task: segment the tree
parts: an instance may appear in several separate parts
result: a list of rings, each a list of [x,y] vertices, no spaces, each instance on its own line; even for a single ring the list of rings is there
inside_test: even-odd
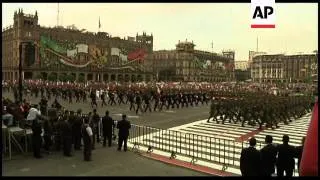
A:
[[[78,81],[79,82],[83,83],[85,80],[84,74],[79,74]]]
[[[48,76],[48,80],[51,81],[57,81],[57,75],[52,73]]]
[[[71,74],[67,74],[69,75],[66,75],[66,81],[73,82],[75,81],[75,76]]]

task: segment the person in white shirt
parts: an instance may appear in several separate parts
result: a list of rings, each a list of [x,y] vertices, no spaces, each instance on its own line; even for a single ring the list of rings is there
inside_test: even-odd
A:
[[[34,106],[30,108],[27,118],[27,121],[32,121],[40,117],[41,115],[41,114],[40,110],[37,109],[37,105],[34,105]]]
[[[91,161],[92,144],[94,139],[93,138],[93,134],[92,129],[89,124],[89,119],[90,118],[86,117],[84,119],[84,124],[81,131],[82,133],[84,145],[84,160],[87,161]]]

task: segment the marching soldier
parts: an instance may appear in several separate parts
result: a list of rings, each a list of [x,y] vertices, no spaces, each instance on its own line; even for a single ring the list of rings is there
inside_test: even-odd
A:
[[[140,108],[140,110],[142,114],[142,109],[141,104],[142,106],[142,101],[141,97],[139,93],[136,93],[136,106],[137,104],[136,113],[137,115]]]
[[[151,111],[150,102],[150,98],[148,94],[144,94],[144,95],[143,99],[145,104],[145,108],[144,112],[148,111],[147,110],[148,108],[150,113]]]

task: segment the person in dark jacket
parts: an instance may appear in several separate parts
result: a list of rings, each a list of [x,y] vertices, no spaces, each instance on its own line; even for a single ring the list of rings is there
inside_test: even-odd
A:
[[[93,110],[92,121],[92,125],[93,135],[94,141],[96,138],[96,142],[99,143],[100,141],[99,127],[100,117],[98,114],[96,109]],[[93,142],[93,149],[95,149],[95,142]]]
[[[301,141],[302,145],[297,147],[296,148],[296,156],[294,157],[298,158],[298,169],[300,169],[300,164],[302,156],[303,150],[305,139],[305,137],[302,138],[302,143]]]
[[[68,120],[69,119],[64,119],[64,120],[61,124],[61,132],[63,148],[63,153],[65,156],[69,156],[69,157],[73,155],[71,155],[72,143],[72,127]]]
[[[127,117],[124,113],[122,116],[122,120],[117,123],[117,128],[119,129],[118,136],[119,137],[118,144],[118,151],[121,151],[122,145],[124,142],[124,151],[127,151],[127,142],[129,134],[129,129],[131,128],[131,124],[130,121],[127,120]]]
[[[51,120],[47,119],[45,119],[43,125],[44,135],[43,139],[44,137],[44,148],[46,152],[46,153],[50,154],[50,147],[52,146],[53,142],[52,143],[53,131],[53,125]]]
[[[32,121],[32,137],[33,149],[33,153],[35,158],[42,158],[41,154],[40,153],[40,152],[42,141],[41,135],[42,131],[41,125],[38,119],[36,117],[36,119]]]
[[[295,148],[287,143],[289,143],[289,137],[288,135],[284,135],[282,140],[284,144],[278,145],[277,151],[278,149],[278,158],[276,163],[277,169],[277,175],[278,177],[282,177],[284,176],[284,172],[285,170],[286,176],[291,177],[292,177],[295,164],[294,158],[295,152]]]
[[[255,148],[256,143],[256,139],[254,137],[249,140],[249,142],[250,146],[248,148],[244,148],[241,153],[240,162],[240,168],[242,176],[259,176],[261,171],[260,164],[261,164],[260,155],[259,151]]]
[[[265,145],[260,151],[261,158],[262,176],[271,176],[274,172],[275,174],[275,165],[276,161],[277,149],[272,143],[273,139],[272,136],[268,135],[265,138],[266,147]]]
[[[83,138],[84,146],[84,160],[87,161],[91,161],[92,149],[92,142],[94,141],[93,136],[92,130],[89,124],[89,119],[90,118],[86,117],[84,119],[84,125],[83,125],[81,130]]]
[[[106,116],[102,118],[103,137],[103,145],[105,148],[106,144],[106,139],[108,139],[108,146],[111,147],[112,139],[112,135],[113,129],[115,125],[114,121],[113,120],[109,115],[109,111],[106,111],[105,115]]]
[[[82,121],[81,112],[82,112],[80,108],[77,112],[77,116],[76,114],[75,120],[72,127],[73,139],[74,145],[74,149],[76,150],[80,150],[81,148],[80,149],[81,143],[81,127],[83,123]]]

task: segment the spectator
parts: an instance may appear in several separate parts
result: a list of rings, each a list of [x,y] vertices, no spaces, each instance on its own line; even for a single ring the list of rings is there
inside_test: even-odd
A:
[[[89,124],[89,118],[87,117],[85,117],[84,122],[84,124],[82,128],[82,133],[84,145],[84,160],[86,161],[90,161],[93,159],[91,158],[92,152],[92,144],[94,140],[93,137],[93,133],[91,128]]]
[[[249,145],[251,145],[247,148],[244,148],[241,153],[240,162],[240,168],[242,176],[259,176],[261,171],[260,164],[261,164],[260,155],[259,151],[255,149],[256,141],[256,140],[253,136],[249,141]]]
[[[34,157],[40,159],[38,158],[42,158],[41,154],[40,153],[41,146],[42,144],[42,140],[41,136],[42,130],[41,125],[38,120],[39,119],[36,119],[32,121],[32,137],[33,151]]]
[[[28,121],[32,121],[39,118],[40,115],[41,117],[41,112],[37,109],[37,105],[34,105],[30,108],[27,118]]]
[[[249,142],[250,147],[246,148],[245,148],[241,151],[240,164],[240,168],[242,176],[259,176],[260,174],[260,164],[261,160],[260,159],[260,155],[259,151],[255,148],[257,142],[255,138],[254,137],[250,139]]]
[[[109,115],[109,111],[106,111],[105,115],[106,116],[102,118],[103,135],[103,145],[105,148],[106,144],[106,139],[108,139],[108,146],[111,147],[112,139],[112,135],[113,129],[115,125],[115,124],[113,120]]]
[[[2,116],[2,120],[4,125],[8,126],[8,127],[13,125],[13,115],[8,113],[7,110],[7,106],[4,106],[3,109]]]
[[[92,118],[92,122],[93,138],[93,149],[95,149],[95,142],[96,140],[98,144],[100,141],[99,127],[100,117],[98,114],[96,109],[94,109],[93,112]]]
[[[122,120],[117,123],[117,128],[119,129],[118,136],[119,137],[118,144],[118,151],[121,151],[122,145],[123,143],[124,145],[124,151],[127,151],[127,142],[129,134],[129,129],[131,128],[131,124],[130,121],[127,120],[127,117],[124,113],[122,116]]]
[[[292,177],[295,164],[294,158],[295,152],[295,148],[287,143],[289,143],[289,137],[288,135],[284,135],[282,140],[284,144],[278,145],[278,157],[276,165],[277,167],[277,176],[279,177],[283,177],[285,171],[286,176],[291,177]]]
[[[261,156],[261,160],[262,174],[264,176],[271,176],[274,172],[275,174],[275,165],[276,161],[277,149],[272,143],[273,139],[272,136],[268,135],[265,138],[265,142],[267,145],[262,148],[260,152]]]

